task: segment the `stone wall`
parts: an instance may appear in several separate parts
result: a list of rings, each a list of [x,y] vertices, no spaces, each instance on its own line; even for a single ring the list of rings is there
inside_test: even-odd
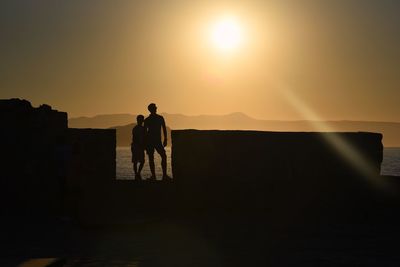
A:
[[[371,133],[311,133],[239,131],[213,131],[179,130],[172,132],[172,166],[174,179],[177,184],[182,212],[189,211],[197,213],[213,211],[217,214],[232,213],[260,212],[276,218],[287,216],[302,217],[306,214],[323,215],[323,210],[346,210],[346,207],[356,206],[361,202],[367,203],[370,199],[370,193],[379,187],[379,174],[383,148],[381,141],[383,135]]]
[[[108,202],[107,196],[111,190],[110,185],[115,182],[116,174],[116,133],[115,129],[68,129],[68,142],[71,148],[71,156],[65,188],[65,204],[68,214],[74,217],[80,217],[85,216],[90,212],[97,209],[101,210],[103,201]]]
[[[115,129],[70,129],[68,131],[68,139],[72,150],[73,160],[71,169],[79,173],[79,175],[84,176],[84,179],[90,182],[101,183],[108,183],[115,179],[116,171],[116,133]]]

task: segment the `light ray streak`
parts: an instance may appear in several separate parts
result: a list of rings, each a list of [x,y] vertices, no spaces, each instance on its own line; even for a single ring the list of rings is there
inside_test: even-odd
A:
[[[359,172],[370,184],[383,190],[389,190],[388,185],[377,173],[373,163],[363,156],[352,144],[348,142],[339,135],[335,133],[335,129],[331,127],[308,105],[298,97],[290,87],[281,83],[274,83],[274,85],[284,96],[289,102],[304,119],[310,122],[312,128],[318,132],[326,132],[331,133],[322,135],[322,136],[336,151],[340,155],[349,163],[355,167]]]

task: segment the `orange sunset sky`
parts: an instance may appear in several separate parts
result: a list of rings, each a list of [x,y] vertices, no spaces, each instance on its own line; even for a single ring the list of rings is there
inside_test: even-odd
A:
[[[70,117],[114,113],[147,113],[146,107],[149,102],[157,102],[160,112],[188,114],[223,114],[240,111],[256,118],[284,120],[311,119],[304,110],[310,110],[321,119],[338,120],[400,121],[400,15],[400,1],[313,0],[247,1],[54,1],[4,0],[0,4],[0,98],[26,98],[36,105],[47,103],[60,110],[68,112]]]

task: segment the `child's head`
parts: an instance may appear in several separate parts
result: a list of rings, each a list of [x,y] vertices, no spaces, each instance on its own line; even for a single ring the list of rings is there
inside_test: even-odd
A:
[[[138,115],[136,119],[137,120],[137,124],[140,125],[142,125],[144,121],[144,116],[142,115]]]

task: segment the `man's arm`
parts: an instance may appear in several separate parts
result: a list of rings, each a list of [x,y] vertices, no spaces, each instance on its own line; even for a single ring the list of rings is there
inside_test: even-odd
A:
[[[163,145],[164,147],[167,146],[167,131],[165,121],[163,117],[162,120],[162,127],[164,138]]]

